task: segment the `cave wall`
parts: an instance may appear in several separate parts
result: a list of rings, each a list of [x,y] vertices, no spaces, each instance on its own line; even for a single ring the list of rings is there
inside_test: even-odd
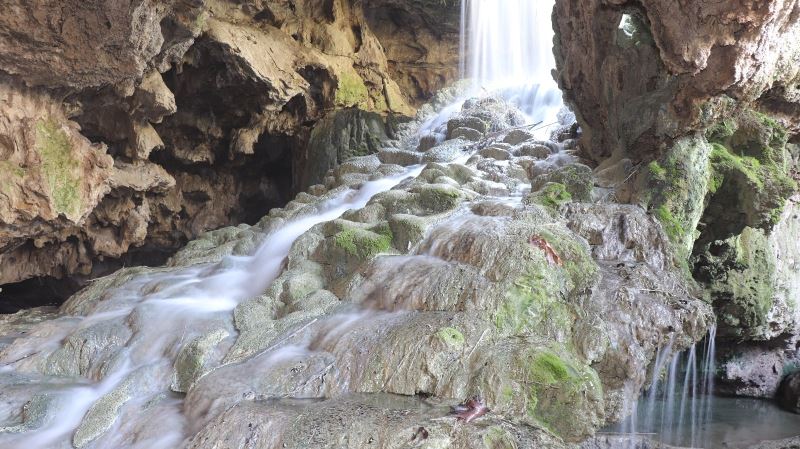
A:
[[[796,287],[800,274],[797,220],[798,190],[798,143],[800,131],[800,1],[737,0],[731,1],[602,0],[598,1],[558,0],[554,12],[556,77],[582,128],[581,154],[597,165],[597,174],[608,177],[604,184],[617,199],[641,205],[659,220],[673,243],[674,263],[683,268],[693,292],[715,306],[720,354],[719,388],[722,393],[764,397],[773,397],[782,378],[800,368],[800,295]]]
[[[558,80],[566,100],[577,113],[584,132],[583,147],[585,154],[598,162],[618,151],[637,159],[650,159],[672,140],[705,128],[731,113],[729,109],[755,107],[774,116],[791,132],[800,131],[800,98],[797,90],[800,79],[800,1],[738,0],[734,1],[688,0],[604,0],[588,2],[577,0],[558,0],[554,11],[555,47]]]
[[[14,0],[0,19],[0,265],[0,286],[36,278],[93,277],[125,263],[160,263],[177,248],[204,231],[242,222],[253,222],[314,182],[337,162],[329,148],[316,149],[308,146],[309,138],[344,144],[320,133],[352,129],[364,143],[384,135],[374,122],[414,114],[416,107],[457,75],[458,6],[451,2],[331,0],[215,0],[110,2],[106,0],[53,2]],[[327,115],[346,110],[363,111],[338,118],[336,128],[316,124]]]

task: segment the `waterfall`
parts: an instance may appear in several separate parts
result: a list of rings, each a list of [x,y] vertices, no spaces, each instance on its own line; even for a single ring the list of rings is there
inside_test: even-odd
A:
[[[553,77],[555,66],[552,44],[554,35],[551,18],[555,0],[463,0],[461,26],[461,76],[472,80],[474,91],[484,90],[499,93],[522,109],[533,123],[549,124],[557,122],[557,115],[563,105],[560,91]]]
[[[700,351],[697,344],[693,345],[686,351],[674,355],[672,341],[660,349],[652,366],[650,386],[638,403],[634,402],[629,407],[630,415],[620,426],[620,433],[630,435],[628,447],[635,448],[639,436],[648,435],[665,444],[684,447],[700,448],[708,445],[710,436],[706,429],[712,418],[715,366],[715,344],[716,328],[712,327]]]

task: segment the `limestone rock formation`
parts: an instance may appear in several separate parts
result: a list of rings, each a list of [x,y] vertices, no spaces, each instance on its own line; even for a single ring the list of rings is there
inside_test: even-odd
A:
[[[623,150],[640,161],[663,150],[665,144],[692,131],[704,129],[727,114],[728,109],[754,107],[777,118],[788,130],[799,131],[797,85],[800,68],[798,45],[800,33],[800,4],[797,0],[777,2],[728,1],[724,2],[705,0],[678,3],[661,0],[644,0],[635,4],[621,0],[603,0],[588,4],[579,0],[558,0],[554,11],[555,49],[558,68],[557,78],[567,101],[573,106],[584,133],[583,150],[597,161]]]
[[[800,373],[793,373],[785,378],[778,389],[778,402],[787,409],[796,413],[800,413]]]
[[[41,2],[14,0],[0,20],[0,69],[2,124],[0,131],[0,172],[5,181],[0,196],[0,285],[41,277],[95,276],[124,263],[157,263],[203,231],[243,222],[253,223],[271,208],[285,204],[293,194],[323,180],[325,172],[349,153],[309,164],[309,138],[345,144],[347,128],[366,145],[361,151],[376,151],[375,143],[387,130],[377,122],[414,114],[414,108],[457,75],[458,7],[451,2],[398,2],[249,0],[245,1],[136,1],[123,4],[100,1],[68,1],[56,7]],[[322,117],[350,107],[361,110],[354,115],[369,120],[335,118],[333,125],[314,126]],[[414,24],[413,30],[396,21],[398,14]]]
[[[675,249],[675,262],[696,280],[698,289],[714,307],[719,327],[720,369],[719,389],[725,393],[772,398],[784,376],[793,371],[797,361],[800,309],[796,283],[800,276],[797,245],[798,141],[800,134],[800,104],[796,89],[800,76],[800,2],[699,1],[678,3],[656,0],[633,2],[606,0],[590,3],[573,0],[558,0],[554,11],[556,75],[567,102],[573,107],[581,127],[581,154],[599,164],[596,172],[615,199],[644,206],[661,222]]]
[[[417,129],[430,118],[431,108],[423,108],[418,120],[404,127],[376,154],[352,158],[331,171],[325,185],[314,186],[252,226],[242,225],[206,233],[176,254],[165,268],[126,268],[95,282],[69,300],[57,311],[33,309],[0,319],[0,332],[21,337],[0,340],[0,359],[19,375],[1,378],[10,410],[17,410],[10,427],[0,430],[0,440],[13,442],[45,424],[60,404],[36,393],[35,375],[98,379],[96,401],[68,435],[76,447],[92,449],[129,441],[185,442],[191,448],[238,447],[246,443],[261,448],[345,447],[406,448],[411,440],[430,447],[475,448],[495,447],[568,448],[627,412],[631,393],[640,391],[657,350],[669,345],[676,352],[703,338],[713,321],[711,307],[689,294],[674,263],[671,242],[656,219],[639,206],[593,201],[593,184],[571,154],[576,141],[540,142],[528,133],[510,132],[520,114],[495,98],[467,101],[458,115],[439,124],[434,135],[445,136],[448,128],[469,129],[481,136],[475,142],[458,137],[420,148]],[[248,292],[231,305],[206,297],[185,308],[186,283],[208,280],[225,273],[236,274],[258,247],[267,244],[270,251],[285,243],[287,258],[276,261],[275,280],[250,278],[218,286]],[[398,183],[336,217],[325,208],[338,201],[350,206],[364,185],[388,175]],[[447,408],[477,394],[492,412],[471,423],[461,422]],[[380,160],[401,155],[422,167],[410,168]],[[549,145],[557,150],[548,155],[530,156],[529,148]],[[285,235],[302,228],[289,247]]]

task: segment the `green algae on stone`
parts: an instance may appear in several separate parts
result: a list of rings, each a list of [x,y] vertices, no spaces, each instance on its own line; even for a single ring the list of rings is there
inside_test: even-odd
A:
[[[117,419],[123,406],[134,397],[136,386],[142,381],[143,372],[147,368],[143,368],[131,374],[121,382],[112,390],[101,397],[91,405],[73,435],[72,440],[74,447],[81,449],[87,446],[94,440],[102,435],[112,427]]]
[[[393,237],[393,243],[397,249],[408,250],[414,245],[423,239],[428,223],[425,219],[413,215],[405,214],[395,214],[390,217],[388,221]]]
[[[643,176],[644,185],[641,189],[640,201],[661,223],[677,254],[676,262],[686,260],[692,249],[697,236],[696,229],[704,211],[709,179],[709,156],[712,148],[703,137],[693,136],[677,139],[672,147],[658,160],[648,164]]]
[[[60,127],[58,123],[52,120],[39,120],[36,125],[36,143],[35,147],[41,157],[41,168],[42,174],[48,185],[50,193],[56,212],[73,219],[77,218],[80,213],[81,206],[80,177],[80,162],[74,157],[69,137]]]
[[[562,288],[565,282],[554,270],[545,269],[517,279],[503,297],[501,303],[493,316],[494,325],[504,333],[515,335],[533,333],[559,333],[569,329],[573,317],[563,298]]]
[[[570,233],[553,227],[541,227],[535,231],[535,235],[545,240],[562,260],[562,265],[554,264],[541,249],[530,246],[532,258],[525,262],[526,266],[522,276],[515,279],[503,296],[502,301],[492,316],[495,326],[503,332],[513,335],[525,333],[539,335],[560,336],[567,335],[574,318],[568,300],[574,292],[583,291],[593,283],[597,275],[597,266],[590,254],[588,246]]]
[[[520,362],[525,364],[526,382],[528,390],[528,415],[536,422],[544,426],[554,433],[568,440],[580,438],[582,434],[597,426],[600,420],[596,413],[599,409],[593,406],[602,402],[602,386],[596,371],[579,361],[563,346],[555,346],[547,349],[532,349],[521,358]]]
[[[656,217],[661,223],[664,228],[664,230],[671,241],[677,241],[684,237],[688,231],[685,227],[684,223],[675,217],[672,212],[666,204],[662,204],[661,206],[657,207],[654,211]]]
[[[25,176],[26,170],[15,164],[7,161],[0,161],[0,188],[6,189],[13,185],[15,179],[20,180]]]
[[[423,208],[432,213],[440,213],[449,211],[456,208],[462,200],[464,196],[460,190],[452,186],[443,184],[426,184],[415,190],[419,193],[419,203]]]
[[[334,237],[334,242],[336,246],[344,250],[348,254],[363,259],[369,259],[380,253],[388,252],[391,248],[393,236],[388,226],[380,234],[369,230],[357,228],[348,228],[337,233]]]
[[[172,391],[183,393],[187,392],[194,382],[211,369],[206,366],[209,357],[218,344],[228,337],[229,333],[223,329],[218,329],[191,341],[182,348],[175,360],[174,365],[173,377],[171,387]]]
[[[737,209],[746,219],[742,224],[767,230],[772,228],[778,221],[789,198],[797,189],[797,184],[781,166],[769,162],[765,163],[754,157],[748,156],[736,156],[723,146],[715,143],[712,155],[712,164],[713,168],[709,191],[714,196],[711,200],[728,206],[727,213]],[[725,238],[729,235],[717,235],[716,238]],[[731,222],[735,222],[732,216]]]
[[[551,183],[561,184],[574,200],[580,202],[587,202],[591,201],[594,187],[593,181],[594,177],[591,168],[585,165],[575,163],[560,168],[552,172],[538,176],[532,183],[532,191],[538,191]]]
[[[666,169],[661,166],[657,161],[653,161],[648,164],[648,170],[650,175],[655,179],[662,182],[667,180],[667,173]]]
[[[497,426],[491,426],[482,437],[485,449],[517,449],[518,447],[514,438],[510,433],[501,427]]]
[[[335,95],[335,102],[338,106],[345,107],[351,107],[355,106],[365,108],[369,98],[369,91],[362,78],[353,73],[343,72],[339,74],[338,85]]]
[[[568,282],[565,287],[568,292],[579,291],[584,290],[594,283],[598,275],[598,267],[591,254],[587,243],[568,232],[559,230],[556,228],[544,228],[539,231],[539,236],[545,239],[553,248],[562,260],[563,268],[566,272],[568,276]]]
[[[23,178],[26,172],[22,167],[7,161],[0,161],[0,175],[2,175],[4,179],[10,177]]]
[[[702,255],[702,264],[698,271],[713,302],[720,325],[720,336],[731,338],[755,338],[766,333],[775,296],[776,270],[773,250],[764,231],[747,227],[740,234],[723,242],[716,242],[714,252],[708,251]]]
[[[543,352],[535,356],[529,367],[529,374],[530,378],[534,383],[546,385],[552,384],[558,382],[562,382],[569,379],[570,374],[566,364],[556,355],[550,352]]]
[[[549,182],[543,186],[540,190],[531,195],[531,201],[552,209],[557,209],[566,204],[570,203],[572,200],[572,196],[564,184],[553,182]]]
[[[436,332],[436,336],[443,342],[449,346],[458,347],[463,346],[465,342],[465,338],[463,334],[457,329],[452,327],[445,327],[440,329]]]

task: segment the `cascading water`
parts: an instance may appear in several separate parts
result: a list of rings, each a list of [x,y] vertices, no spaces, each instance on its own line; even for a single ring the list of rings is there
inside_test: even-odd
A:
[[[362,209],[375,194],[394,188],[405,179],[419,175],[423,167],[412,167],[396,175],[365,183],[359,190],[342,189],[310,213],[265,231],[267,235],[249,256],[229,256],[219,263],[164,270],[111,287],[95,302],[70,301],[62,314],[2,348],[0,375],[12,378],[5,393],[26,395],[26,412],[47,409],[49,413],[29,428],[0,429],[0,445],[11,448],[82,447],[92,448],[165,449],[189,446],[187,441],[248,394],[258,398],[317,398],[354,391],[369,362],[361,351],[371,337],[375,348],[384,345],[379,334],[415,314],[437,317],[451,310],[467,310],[489,282],[475,280],[454,299],[463,303],[451,304],[424,288],[434,272],[454,271],[460,281],[473,268],[457,258],[466,248],[452,244],[460,234],[501,236],[513,221],[514,210],[526,208],[522,199],[530,184],[526,169],[516,184],[496,182],[510,160],[486,161],[489,169],[468,176],[487,189],[475,202],[465,201],[447,218],[438,218],[423,241],[403,255],[383,255],[374,259],[357,290],[334,298],[342,304],[312,318],[302,318],[281,329],[277,339],[234,361],[220,359],[231,352],[238,333],[231,313],[245,301],[261,295],[279,276],[295,241],[316,225],[338,218],[351,209]],[[551,73],[554,67],[550,18],[554,0],[464,0],[462,4],[462,74],[472,80],[473,91],[498,93],[524,110],[530,123],[555,124],[563,103]],[[714,345],[713,332],[704,350],[691,349],[683,355],[673,355],[671,344],[661,349],[654,364],[650,389],[643,399],[631,403],[632,418],[622,426],[626,434],[655,434],[663,442],[701,447],[711,438],[706,426],[712,412]],[[72,344],[71,337],[91,328],[104,335],[106,321],[131,334],[108,334],[106,346],[86,357],[88,364],[67,375],[41,376],[31,360],[48,360],[65,345]],[[210,340],[221,349],[214,370],[200,374],[192,388],[183,385],[174,368],[187,346],[191,351]],[[448,118],[464,104],[463,97],[421,125],[421,131],[443,134]],[[301,365],[320,369],[288,390],[281,381]],[[555,142],[539,146],[552,151],[535,164],[553,164],[570,158]],[[498,214],[474,212],[478,201],[489,201]],[[381,391],[395,379],[390,375],[368,391]],[[483,332],[470,352],[464,351],[459,356],[468,360],[485,336]],[[471,154],[466,152],[449,161],[466,165]],[[0,422],[13,408],[0,401]],[[410,350],[396,362],[401,366],[418,352]],[[563,330],[555,326],[547,331],[555,335]],[[502,130],[520,124],[503,123]]]
[[[11,374],[12,369],[26,372],[25,360],[39,353],[57,351],[63,338],[107,321],[120,320],[139,320],[140,329],[113,358],[99,360],[88,370],[97,381],[81,378],[71,383],[63,378],[32,378],[21,383],[38,382],[42,386],[31,401],[35,408],[37,401],[57,401],[56,405],[38,429],[0,434],[0,446],[7,448],[35,448],[58,447],[75,432],[81,421],[92,415],[94,406],[100,398],[124,390],[125,382],[135,376],[150,376],[152,391],[136,391],[141,406],[169,392],[173,360],[183,346],[214,320],[229,320],[231,311],[242,301],[260,294],[279,274],[284,260],[296,239],[317,224],[335,219],[348,210],[363,208],[375,194],[390,189],[405,179],[417,176],[423,167],[416,165],[397,175],[365,183],[359,190],[345,190],[319,207],[317,213],[287,223],[267,236],[252,256],[229,256],[218,264],[193,267],[176,272],[170,271],[128,283],[106,294],[105,300],[97,303],[81,317],[64,317],[54,321],[52,329],[42,329],[43,337],[17,341],[3,351],[3,372]],[[147,441],[147,448],[174,448],[185,437],[181,427],[186,425],[179,400],[165,402],[158,410],[149,410],[167,428],[161,429]],[[73,443],[80,446],[98,435],[84,435],[79,432],[73,438]]]
[[[337,314],[299,328],[297,341],[268,348],[234,369],[224,365],[206,377],[224,377],[214,389],[198,390],[209,393],[210,398],[183,397],[170,391],[185,391],[173,368],[183,349],[208,335],[208,331],[223,322],[220,344],[228,350],[236,333],[231,313],[241,302],[261,294],[279,274],[295,240],[317,224],[333,220],[349,210],[363,208],[373,196],[421,173],[422,167],[411,167],[401,174],[366,183],[358,190],[346,189],[320,206],[315,213],[290,221],[270,232],[250,256],[229,256],[218,263],[163,270],[109,287],[102,300],[84,304],[79,300],[70,301],[57,317],[36,327],[26,338],[13,339],[2,351],[4,385],[14,386],[5,391],[23,398],[27,412],[48,411],[36,422],[0,429],[0,445],[5,448],[94,447],[115,447],[161,449],[180,448],[204,419],[186,411],[186,400],[208,405],[203,411],[219,406],[227,388],[235,396],[253,379],[225,375],[229,372],[265,371],[286,358],[307,357],[322,348],[336,345],[344,332],[367,320],[380,321],[387,313],[369,309]],[[554,66],[551,49],[552,29],[549,19],[554,0],[465,0],[462,11],[463,72],[473,80],[472,95],[478,90],[498,92],[524,110],[532,123],[555,123],[556,114],[561,107],[560,95],[550,72]],[[97,353],[87,354],[86,365],[61,376],[56,368],[47,368],[53,375],[38,374],[41,365],[57,359],[59,351],[73,339],[79,342],[86,331],[101,333],[106,329],[123,329],[109,336]],[[463,97],[421,126],[423,132],[434,126],[441,126],[463,103]],[[0,407],[0,422],[16,413],[14,404]],[[441,225],[444,231],[463,228],[462,222]],[[425,259],[436,256],[435,245],[428,255],[414,256]],[[391,313],[404,313],[405,307],[389,307]],[[464,163],[469,153],[454,162]],[[116,410],[105,409],[110,401]]]
[[[642,437],[673,446],[696,448],[708,447],[711,436],[708,430],[708,425],[712,418],[713,406],[714,377],[716,372],[715,357],[715,345],[716,329],[712,327],[700,352],[695,343],[686,351],[674,355],[671,343],[659,350],[652,367],[649,388],[642,398],[629,404],[629,417],[619,425],[619,431],[623,436],[623,446],[632,449],[638,448]],[[637,397],[638,393],[630,396]]]
[[[552,124],[558,122],[557,115],[563,106],[560,90],[551,73],[556,68],[552,45],[554,35],[551,18],[555,0],[462,0],[461,43],[462,53],[461,66],[462,76],[471,80],[473,87],[472,94],[482,91],[498,93],[524,111],[532,123]]]
[[[537,138],[548,140],[554,127],[560,124],[559,115],[564,109],[561,93],[552,73],[556,66],[552,46],[554,33],[551,20],[555,0],[461,0],[460,53],[460,74],[462,79],[466,79],[469,87],[459,98],[421,126],[421,135],[432,135],[440,142],[445,139],[443,128],[449,118],[459,110],[466,99],[488,95],[503,97],[522,111]]]

